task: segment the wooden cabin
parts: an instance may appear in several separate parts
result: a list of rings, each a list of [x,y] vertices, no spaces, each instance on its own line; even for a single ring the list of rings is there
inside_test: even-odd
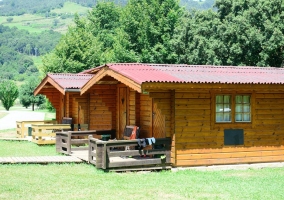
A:
[[[267,67],[204,66],[132,63],[115,63],[102,66],[84,71],[78,74],[48,74],[35,90],[34,94],[45,94],[56,109],[56,118],[59,122],[64,116],[73,118],[73,123],[84,123],[89,124],[89,129],[116,129],[116,138],[123,138],[123,130],[126,125],[136,125],[140,127],[140,138],[152,137],[159,138],[168,137],[172,138],[171,159],[173,166],[193,166],[242,163],[273,162],[284,161],[284,69]]]

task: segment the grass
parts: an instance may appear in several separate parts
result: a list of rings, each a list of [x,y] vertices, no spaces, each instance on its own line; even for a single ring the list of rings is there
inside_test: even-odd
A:
[[[71,2],[65,2],[63,7],[60,9],[55,9],[51,11],[51,13],[64,14],[74,14],[76,13],[81,14],[85,14],[90,10],[92,9],[90,8],[81,6],[81,5]]]
[[[283,168],[272,168],[241,170],[211,171],[206,171],[184,170],[175,172],[171,171],[127,173],[106,173],[100,170],[97,170],[94,166],[85,163],[81,164],[50,164],[46,165],[26,164],[18,164],[0,165],[1,176],[0,181],[0,199],[27,199],[31,200],[36,199],[110,199],[122,199],[126,200],[139,199],[173,199],[177,200],[194,199],[228,199],[232,200],[236,199],[284,199],[284,194],[282,190],[284,182],[284,173]],[[56,155],[54,145],[39,146],[30,142],[0,141],[0,157],[5,156],[27,156]]]
[[[13,21],[9,23],[4,21],[3,17],[0,17],[0,21],[2,21],[2,24],[6,26],[12,27],[16,27],[19,29],[26,30],[32,33],[39,33],[45,30],[48,30],[53,29],[55,32],[58,29],[62,30],[58,32],[64,33],[66,32],[69,24],[72,24],[73,20],[73,19],[68,18],[64,19],[59,19],[56,17],[52,17],[46,18],[39,15],[24,14],[26,15],[17,16],[13,16],[14,20]],[[60,22],[54,28],[53,24],[55,19],[56,19]]]
[[[0,130],[0,138],[16,138],[17,137],[16,132],[16,128],[12,128],[14,129],[8,129]]]
[[[173,199],[177,200],[190,199],[228,199],[232,200],[237,199],[283,199],[284,195],[282,190],[284,182],[284,174],[282,168],[239,171],[240,170],[220,171],[210,171],[206,172],[189,170],[174,172],[168,171],[145,173],[105,173],[97,169],[93,166],[85,164],[64,164],[60,165],[52,164],[47,165],[0,165],[1,176],[0,187],[0,199],[68,199],[134,199]]]
[[[0,16],[0,24],[11,27],[16,27],[20,29],[26,30],[32,33],[39,33],[45,30],[51,30],[57,31],[61,33],[66,33],[68,26],[74,24],[73,20],[75,12],[76,13],[78,13],[82,15],[86,15],[87,11],[91,9],[90,8],[84,7],[75,3],[70,2],[66,2],[62,8],[60,9],[55,9],[51,11],[51,13],[62,14],[67,15],[67,17],[63,19],[61,17],[57,16],[53,16],[47,17],[47,18],[41,15],[33,14],[26,14],[19,16],[10,16],[14,18],[12,22],[7,22],[7,16]],[[58,22],[56,26],[54,26],[54,19]]]
[[[34,143],[27,141],[6,141],[0,140],[0,157],[20,156],[48,156],[58,155],[58,153],[56,153],[55,146],[56,145],[44,145],[40,146]]]

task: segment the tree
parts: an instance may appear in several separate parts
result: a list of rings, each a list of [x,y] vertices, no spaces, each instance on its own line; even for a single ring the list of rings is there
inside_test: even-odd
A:
[[[105,2],[103,3],[98,3],[96,7],[88,14],[87,18],[81,18],[76,14],[74,19],[75,25],[69,28],[67,33],[62,37],[60,41],[52,52],[43,57],[43,70],[45,73],[50,72],[58,73],[65,72],[77,73],[101,64],[107,62],[114,61],[114,56],[112,52],[113,46],[115,42],[115,28],[119,26],[119,8],[112,3]]]
[[[5,20],[10,23],[11,22],[13,21],[13,17],[9,17]]]
[[[130,0],[126,6],[121,18],[121,21],[123,29],[127,34],[129,39],[130,45],[130,50],[133,50],[140,57],[139,62],[161,63],[172,63],[170,47],[171,47],[170,42],[173,37],[175,28],[183,13],[183,9],[181,8],[176,0],[143,0],[139,1],[135,0]]]
[[[8,111],[9,111],[10,107],[12,107],[19,94],[18,89],[16,85],[13,81],[9,80],[2,80],[0,83],[0,99],[4,108]]]
[[[283,67],[284,63],[284,27],[283,23],[284,5],[282,0],[269,1],[265,0],[217,0],[215,5],[218,11],[209,10],[207,11],[191,11],[185,16],[176,28],[174,39],[171,42],[175,60],[179,63],[198,64],[229,65],[242,66],[240,65],[251,66],[262,66]]]
[[[27,107],[32,106],[32,110],[34,111],[34,105],[36,104],[38,106],[43,103],[45,102],[44,96],[42,95],[40,95],[34,96],[33,92],[36,87],[37,86],[39,82],[37,78],[32,77],[27,80],[26,83],[21,86],[20,91],[20,102],[23,106],[27,108]]]

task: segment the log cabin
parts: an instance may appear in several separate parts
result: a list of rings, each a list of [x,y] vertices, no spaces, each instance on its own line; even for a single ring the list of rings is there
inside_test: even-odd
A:
[[[269,67],[191,65],[127,63],[111,63],[84,71],[77,74],[47,74],[35,90],[34,95],[41,94],[45,95],[56,109],[56,118],[59,122],[63,117],[71,117],[74,123],[89,124],[89,129],[116,129],[116,138],[123,138],[123,130],[126,125],[136,125],[140,127],[140,138],[152,137],[159,138],[170,137],[172,141],[171,150],[171,162],[173,166],[206,166],[211,165],[268,162],[275,162],[284,161],[284,69]]]

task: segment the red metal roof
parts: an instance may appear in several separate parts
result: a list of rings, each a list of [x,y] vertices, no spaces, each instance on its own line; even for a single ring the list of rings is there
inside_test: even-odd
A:
[[[131,63],[115,63],[113,64],[106,64],[109,68],[127,77],[140,84],[144,82],[163,82],[186,83],[219,83],[242,84],[284,84],[284,68],[264,67],[221,66],[199,65],[186,65],[164,64],[153,64]]]
[[[54,81],[60,86],[65,89],[68,88],[73,88],[75,89],[80,88],[90,80],[93,76],[94,75],[88,74],[72,74],[68,73],[56,74],[51,73],[46,76],[49,77]]]

